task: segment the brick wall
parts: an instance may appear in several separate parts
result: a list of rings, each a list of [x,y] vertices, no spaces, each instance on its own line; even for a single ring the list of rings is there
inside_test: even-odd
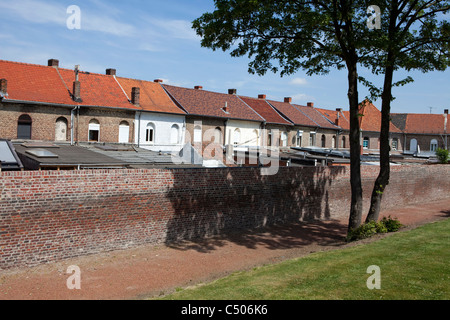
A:
[[[283,167],[275,176],[262,176],[258,168],[113,170],[18,172],[0,172],[0,268],[5,269],[20,266],[29,266],[78,256],[148,244],[167,243],[182,239],[189,239],[262,226],[299,220],[320,219],[347,219],[350,199],[349,186],[349,169],[345,167],[309,167],[305,168]],[[416,202],[430,201],[448,196],[450,165],[428,166],[392,166],[391,181],[385,194],[383,204],[385,208]],[[378,171],[377,167],[367,166],[362,169],[366,211],[372,185]]]

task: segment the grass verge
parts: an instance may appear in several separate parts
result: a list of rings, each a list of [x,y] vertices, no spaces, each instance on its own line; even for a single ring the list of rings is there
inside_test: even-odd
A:
[[[235,273],[225,278],[193,288],[183,289],[162,299],[199,300],[310,300],[331,300],[336,299],[361,300],[446,300],[450,299],[450,251],[448,247],[450,231],[450,218],[411,230],[397,233],[368,244],[362,244],[339,250],[315,253],[304,257],[254,269],[250,271]],[[367,272],[367,268],[372,265],[380,267],[380,289],[368,289],[366,282],[373,275]]]

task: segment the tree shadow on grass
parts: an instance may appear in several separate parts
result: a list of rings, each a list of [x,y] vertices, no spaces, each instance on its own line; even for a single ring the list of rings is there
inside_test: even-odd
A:
[[[207,252],[223,246],[229,241],[248,248],[257,248],[261,246],[271,249],[288,249],[312,244],[331,245],[343,239],[347,227],[338,221],[331,221],[328,189],[333,180],[345,168],[339,167],[330,168],[322,167],[292,168],[279,168],[278,175],[268,176],[261,175],[260,168],[191,169],[173,170],[174,183],[168,194],[174,213],[167,225],[167,234],[164,245],[181,250],[193,249],[202,252]]]

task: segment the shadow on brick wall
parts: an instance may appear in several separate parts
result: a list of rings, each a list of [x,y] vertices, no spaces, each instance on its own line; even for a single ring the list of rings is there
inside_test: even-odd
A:
[[[299,221],[324,220],[332,219],[329,202],[329,193],[336,176],[346,169],[342,167],[313,167],[297,168],[282,167],[276,175],[262,176],[259,168],[187,169],[173,171],[174,183],[167,196],[172,206],[174,213],[168,222],[165,244],[174,247],[178,247],[177,243],[187,240],[196,242],[194,247],[200,250],[211,250],[215,247],[221,245],[224,238],[233,239],[240,244],[251,247],[255,245],[254,236],[261,228],[277,225],[286,227],[273,239],[264,241],[265,245],[276,247],[292,244],[293,239],[286,233],[289,229],[288,225],[297,225]],[[311,235],[317,233],[318,229],[331,227],[315,222]],[[201,240],[212,236],[216,236],[205,243]],[[337,225],[332,227],[338,229],[342,226]],[[299,239],[300,243],[305,240]]]

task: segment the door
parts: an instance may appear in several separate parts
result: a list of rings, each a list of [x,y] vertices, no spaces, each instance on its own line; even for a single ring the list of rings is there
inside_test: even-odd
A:
[[[120,123],[119,130],[119,143],[129,143],[129,126],[128,122],[124,121]]]
[[[417,150],[417,140],[415,139],[411,139],[410,142],[410,151],[412,152],[416,152]]]

